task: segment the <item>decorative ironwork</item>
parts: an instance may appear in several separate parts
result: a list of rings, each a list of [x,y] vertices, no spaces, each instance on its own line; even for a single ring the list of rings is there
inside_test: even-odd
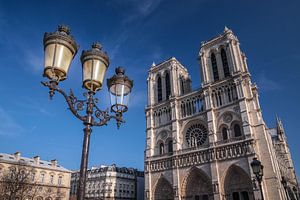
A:
[[[120,127],[121,123],[124,123],[124,120],[122,118],[122,114],[120,113],[115,113],[115,115],[110,115],[109,113],[109,109],[105,110],[103,110],[99,109],[97,105],[98,99],[94,98],[94,94],[93,92],[83,93],[86,98],[85,100],[79,100],[74,94],[72,90],[70,90],[70,94],[69,95],[61,89],[58,87],[58,83],[55,81],[51,81],[49,82],[42,82],[43,85],[49,88],[50,99],[52,99],[55,93],[56,92],[57,92],[61,93],[64,97],[68,105],[70,110],[74,115],[76,117],[81,120],[84,124],[87,124],[93,126],[101,126],[106,125],[109,120],[113,118],[116,120],[118,129]],[[80,114],[85,108],[85,115]]]

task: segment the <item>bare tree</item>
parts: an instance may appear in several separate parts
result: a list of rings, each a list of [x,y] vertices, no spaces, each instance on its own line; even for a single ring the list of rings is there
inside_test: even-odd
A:
[[[23,200],[32,199],[35,197],[39,187],[36,183],[34,178],[35,174],[33,168],[20,163],[20,164],[12,166],[7,170],[2,173],[0,177],[0,199],[9,200]]]

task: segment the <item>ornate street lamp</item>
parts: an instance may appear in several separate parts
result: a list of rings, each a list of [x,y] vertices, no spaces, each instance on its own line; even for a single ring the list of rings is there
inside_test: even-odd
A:
[[[251,165],[252,170],[254,174],[256,177],[256,179],[259,185],[261,195],[261,199],[264,200],[264,198],[262,188],[261,182],[262,182],[263,173],[263,169],[264,167],[259,160],[256,159],[258,158],[253,158],[253,160],[250,165]]]
[[[84,129],[84,135],[80,171],[79,184],[77,192],[77,200],[83,200],[85,195],[85,186],[88,163],[90,137],[92,130],[92,126],[101,126],[106,125],[109,120],[113,118],[116,120],[118,129],[123,121],[122,114],[128,110],[128,101],[133,85],[133,81],[126,76],[124,68],[118,67],[114,76],[107,80],[108,89],[111,97],[111,108],[109,113],[108,109],[104,111],[99,109],[97,105],[98,99],[94,97],[95,93],[102,89],[103,82],[106,71],[109,65],[109,56],[102,50],[102,46],[98,43],[94,43],[91,50],[83,51],[81,56],[82,68],[82,76],[83,88],[88,91],[83,95],[87,98],[83,100],[77,99],[71,90],[69,95],[58,87],[59,83],[67,78],[67,74],[71,63],[78,50],[79,47],[72,36],[70,34],[70,29],[66,26],[59,26],[58,30],[53,33],[45,33],[44,38],[44,49],[45,53],[44,64],[44,77],[48,78],[50,82],[42,82],[43,85],[49,88],[50,99],[57,92],[63,95],[67,103],[70,110],[78,119],[82,121],[85,127]]]

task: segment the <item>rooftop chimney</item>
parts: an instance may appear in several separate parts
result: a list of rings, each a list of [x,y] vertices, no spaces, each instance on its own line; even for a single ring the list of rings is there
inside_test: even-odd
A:
[[[14,155],[16,160],[19,160],[20,158],[21,153],[19,152],[15,152]]]
[[[40,160],[40,156],[35,156],[34,158],[35,164],[39,164]]]
[[[57,161],[58,160],[55,159],[51,160],[51,166],[57,166]]]

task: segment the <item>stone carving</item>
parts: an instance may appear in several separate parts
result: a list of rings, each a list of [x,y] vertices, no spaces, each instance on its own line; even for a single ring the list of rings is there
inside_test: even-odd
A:
[[[227,113],[223,115],[223,120],[226,124],[227,123],[231,122],[233,118],[232,114],[228,113]]]

